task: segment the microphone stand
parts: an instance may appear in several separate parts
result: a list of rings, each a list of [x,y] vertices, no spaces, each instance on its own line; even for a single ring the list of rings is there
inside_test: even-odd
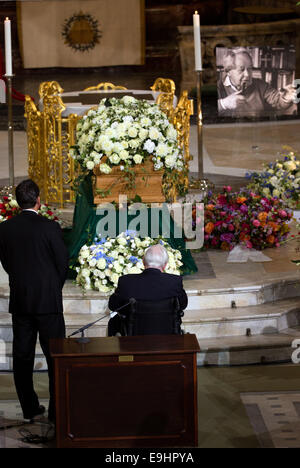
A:
[[[84,331],[103,319],[107,317],[107,313],[96,320],[82,327],[75,331],[67,337],[69,338],[79,333],[81,333],[81,337],[76,340],[78,343],[85,344],[90,342],[91,340],[87,337],[84,336]],[[115,312],[118,312],[124,308],[130,305],[132,305],[136,302],[135,299],[131,298],[128,303],[124,305],[117,309],[116,310]]]

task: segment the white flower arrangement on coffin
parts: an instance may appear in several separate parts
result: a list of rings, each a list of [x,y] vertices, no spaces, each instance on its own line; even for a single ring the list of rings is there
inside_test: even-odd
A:
[[[290,152],[284,156],[284,160],[277,160],[271,163],[263,165],[264,171],[261,173],[253,172],[255,173],[246,174],[246,176],[250,181],[249,188],[262,195],[268,198],[273,197],[280,198],[289,209],[300,209],[300,162],[297,156],[294,152]]]
[[[76,145],[71,148],[71,156],[80,163],[83,169],[92,170],[99,165],[100,171],[105,174],[109,174],[114,166],[120,166],[121,170],[127,167],[141,164],[151,156],[154,164],[154,170],[182,170],[184,165],[183,158],[177,143],[177,131],[157,105],[145,100],[139,100],[129,96],[125,96],[120,99],[114,98],[103,98],[96,109],[92,109],[78,122],[76,130]]]
[[[81,286],[83,290],[97,290],[103,293],[108,293],[113,291],[117,287],[119,276],[126,274],[142,273],[144,267],[142,259],[147,248],[152,245],[160,243],[166,248],[169,256],[169,261],[165,271],[173,274],[180,275],[180,268],[182,265],[180,251],[173,249],[163,238],[151,239],[150,237],[142,238],[137,237],[135,231],[127,231],[120,234],[115,238],[110,238],[96,239],[93,245],[84,245],[80,250],[78,259],[79,265],[76,269],[77,274],[76,283]]]

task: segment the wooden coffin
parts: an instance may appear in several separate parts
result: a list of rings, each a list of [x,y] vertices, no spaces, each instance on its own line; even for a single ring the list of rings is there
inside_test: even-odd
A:
[[[138,195],[144,203],[161,203],[165,201],[165,198],[162,191],[162,182],[164,171],[155,171],[152,162],[149,160],[142,164],[131,167],[134,173],[133,177],[125,171],[121,171],[118,165],[114,167],[113,166],[111,174],[104,174],[100,171],[99,166],[94,168],[95,181],[94,184],[94,203],[98,204],[115,202],[118,203],[120,195],[126,195],[128,200],[132,200]]]

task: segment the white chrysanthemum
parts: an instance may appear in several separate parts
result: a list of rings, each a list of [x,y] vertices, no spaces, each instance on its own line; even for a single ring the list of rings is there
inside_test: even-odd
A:
[[[148,139],[148,141],[147,139],[144,145],[144,149],[150,154],[152,154],[153,153],[155,148],[155,144],[152,140]]]

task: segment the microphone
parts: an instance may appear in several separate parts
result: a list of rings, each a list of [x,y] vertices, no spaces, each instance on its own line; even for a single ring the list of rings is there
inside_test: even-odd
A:
[[[84,337],[84,331],[92,326],[96,323],[102,320],[108,316],[105,314],[98,319],[94,321],[89,323],[70,334],[68,337],[69,338],[79,333],[81,333],[81,338],[77,338],[77,342],[82,343],[86,343],[90,342],[90,338]],[[115,310],[115,312],[118,312],[124,308],[130,306],[134,305],[137,301],[133,298],[129,298],[129,302]],[[120,314],[124,319],[127,316],[123,316]]]
[[[134,305],[137,302],[136,299],[132,298],[130,298],[128,303],[124,304],[126,305],[121,306],[114,311],[114,312],[118,312],[117,313],[124,308],[130,306]],[[121,314],[118,314],[123,318],[127,317]]]
[[[84,331],[89,328],[93,325],[101,320],[102,320],[108,316],[105,314],[98,319],[92,322],[91,322],[70,334],[68,337],[69,338],[79,333],[83,334],[82,335],[77,341],[81,343],[86,343],[90,342],[89,338],[84,337]]]

